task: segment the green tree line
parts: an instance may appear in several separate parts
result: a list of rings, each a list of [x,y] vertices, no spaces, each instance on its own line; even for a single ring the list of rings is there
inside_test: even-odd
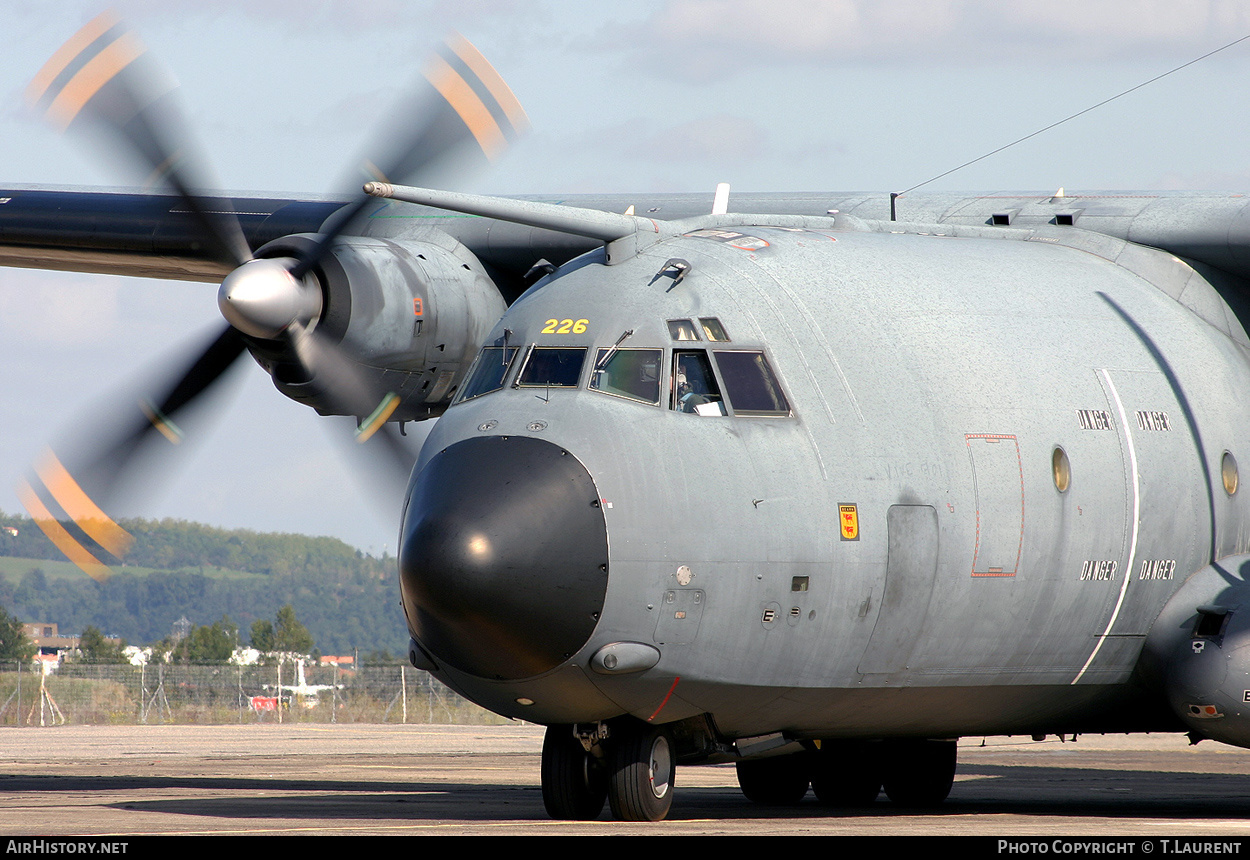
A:
[[[61,560],[59,553],[29,518],[0,513],[0,525],[18,529],[16,538],[0,529],[0,555],[33,560],[25,572],[0,580],[0,604],[23,621],[56,622],[62,631],[80,633],[90,626],[133,643],[155,643],[170,635],[173,623],[184,615],[197,626],[208,626],[228,616],[242,630],[252,630],[255,623],[274,620],[282,607],[290,604],[322,653],[349,653],[354,649],[406,654],[407,635],[398,601],[398,579],[394,559],[370,557],[333,538],[227,530],[176,520],[123,520],[120,524],[136,537],[126,563],[158,570],[141,576],[121,568],[103,584],[86,577],[51,577],[38,565],[39,559]],[[251,577],[224,576],[221,569],[258,574]]]
[[[388,560],[373,558],[335,538],[279,533],[261,533],[243,529],[226,530],[183,520],[122,519],[118,524],[134,538],[122,565],[169,570],[197,567],[237,570],[276,576],[306,573],[319,573],[334,577],[356,572],[379,573]],[[0,526],[17,530],[16,536],[0,530],[0,556],[53,560],[62,560],[63,556],[29,517],[0,512]]]

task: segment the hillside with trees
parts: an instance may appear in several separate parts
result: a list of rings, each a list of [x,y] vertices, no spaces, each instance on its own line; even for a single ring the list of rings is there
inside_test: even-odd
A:
[[[221,529],[180,520],[122,520],[119,524],[134,536],[134,544],[111,578],[101,584],[76,571],[68,574],[61,555],[30,518],[0,512],[0,558],[7,573],[0,580],[0,604],[20,620],[56,621],[63,631],[80,632],[90,627],[133,643],[156,643],[168,636],[175,621],[184,616],[197,626],[210,627],[228,616],[239,631],[263,630],[285,605],[292,607],[322,653],[385,651],[398,655],[406,652],[407,635],[399,604],[396,560],[369,556],[334,538]]]

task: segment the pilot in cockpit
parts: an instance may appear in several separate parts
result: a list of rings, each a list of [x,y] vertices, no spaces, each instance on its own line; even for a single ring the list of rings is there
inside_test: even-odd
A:
[[[707,357],[701,352],[678,353],[674,383],[675,387],[674,408],[682,412],[704,415],[717,415],[724,414],[718,404],[720,399],[718,388],[707,364]]]

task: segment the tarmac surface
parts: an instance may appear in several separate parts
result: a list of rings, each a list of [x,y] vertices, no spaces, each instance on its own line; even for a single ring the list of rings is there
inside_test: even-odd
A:
[[[940,809],[920,813],[897,811],[883,796],[870,809],[835,812],[817,804],[811,794],[800,807],[784,809],[754,807],[739,793],[733,766],[679,768],[671,818],[658,824],[611,822],[607,808],[596,822],[553,822],[545,815],[538,780],[543,729],[526,725],[492,726],[252,724],[224,726],[82,726],[0,729],[0,834],[5,836],[248,835],[475,834],[668,834],[993,835],[997,836],[1130,835],[1160,839],[1250,837],[1250,752],[1207,742],[1191,747],[1181,735],[1082,736],[1077,743],[1017,738],[967,739],[961,742],[959,769],[950,798]]]

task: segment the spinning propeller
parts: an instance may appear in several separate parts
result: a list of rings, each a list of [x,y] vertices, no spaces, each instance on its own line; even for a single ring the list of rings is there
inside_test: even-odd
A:
[[[307,377],[315,380],[332,412],[358,417],[357,442],[377,439],[374,445],[405,477],[413,458],[384,425],[401,402],[395,392],[377,391],[340,344],[317,332],[324,301],[316,270],[339,236],[357,223],[370,197],[358,190],[352,202],[333,216],[313,242],[289,257],[257,259],[228,200],[203,193],[209,184],[175,101],[176,84],[113,13],[105,13],[87,24],[53,56],[29,86],[28,97],[60,129],[91,126],[104,131],[149,174],[148,184],[177,197],[193,221],[197,237],[218,261],[234,267],[219,288],[218,303],[228,326],[180,373],[158,387],[159,395],[142,401],[119,431],[97,446],[71,472],[50,449],[35,467],[36,481],[22,481],[17,488],[23,505],[52,541],[83,570],[101,582],[109,574],[109,560],[123,556],[131,538],[100,506],[109,502],[127,468],[143,449],[180,443],[184,433],[177,418],[231,368],[253,340],[284,348]],[[495,159],[526,127],[526,117],[510,90],[481,54],[463,38],[453,37],[431,58],[425,73],[426,86],[391,116],[402,118],[385,131],[385,156],[363,165],[366,179],[411,183],[469,152]]]

